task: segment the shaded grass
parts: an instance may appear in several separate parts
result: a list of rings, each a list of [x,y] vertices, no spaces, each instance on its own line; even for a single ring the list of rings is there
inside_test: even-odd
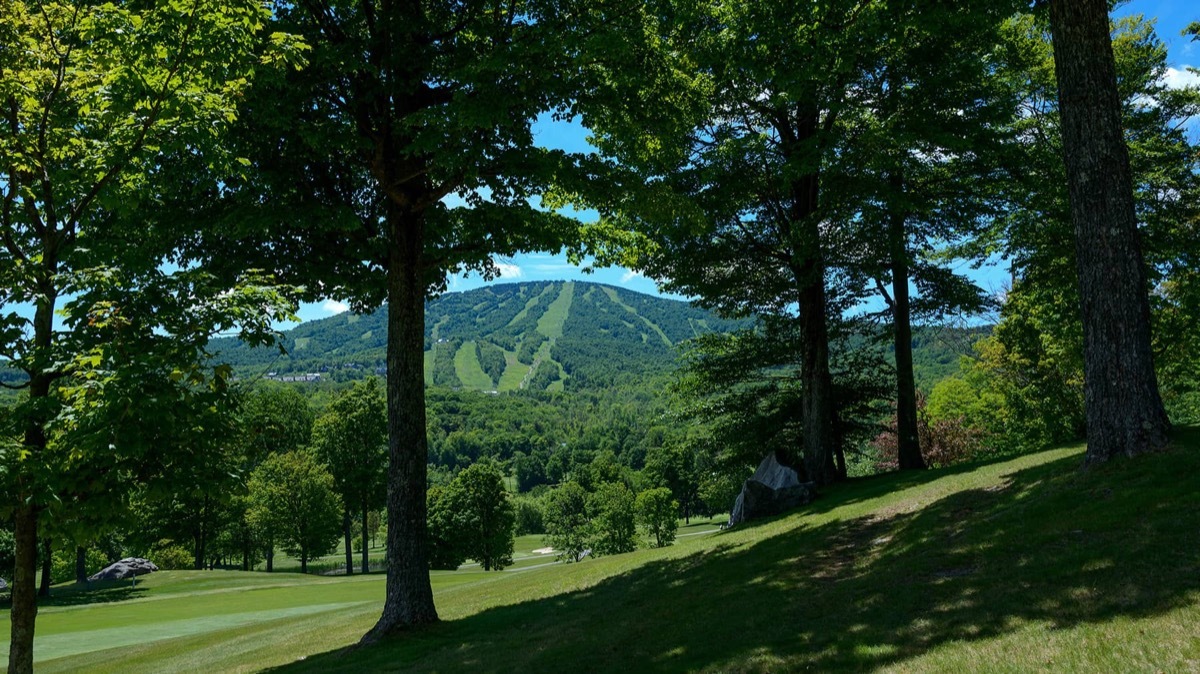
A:
[[[510,584],[511,594],[436,627],[395,638],[377,647],[315,658],[284,667],[282,671],[549,671],[562,668],[587,671],[768,671],[893,669],[901,671],[1033,671],[1193,671],[1200,667],[1200,479],[1197,433],[1181,433],[1180,447],[1172,452],[1080,471],[1081,447],[941,473],[877,478],[831,490],[816,509],[658,553],[646,553],[554,570],[541,576],[544,589]]]
[[[963,671],[1200,671],[1200,432],[1180,432],[1176,450],[1081,471],[1081,446],[950,470],[864,479],[833,488],[805,511],[710,536],[683,537],[669,548],[503,574],[458,572],[434,583],[442,624],[401,634],[376,646],[346,650],[377,619],[382,588],[379,576],[336,579],[337,599],[314,586],[275,590],[300,593],[295,602],[251,602],[262,609],[355,601],[358,585],[379,592],[373,600],[309,615],[282,615],[276,619],[44,662],[43,671],[245,671],[274,666],[285,672],[366,671],[514,671],[745,672],[826,670]],[[83,614],[156,603],[141,601],[68,610]],[[209,600],[200,595],[174,607],[177,612]]]

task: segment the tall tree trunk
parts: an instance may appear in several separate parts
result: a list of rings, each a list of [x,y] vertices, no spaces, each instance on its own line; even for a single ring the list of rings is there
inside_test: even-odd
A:
[[[345,550],[345,559],[346,575],[353,575],[353,552],[352,547],[351,516],[349,506],[345,504],[343,521]]]
[[[77,584],[83,584],[87,582],[87,566],[86,562],[87,546],[76,546],[75,576]]]
[[[301,566],[300,570],[302,574],[307,574],[307,563],[308,559],[306,554],[302,549],[300,558]]]
[[[912,350],[911,305],[909,289],[909,255],[907,243],[906,213],[894,212],[889,215],[889,240],[892,282],[892,308],[897,391],[897,431],[898,465],[900,470],[925,469],[926,465],[923,459],[919,442],[917,402]],[[889,178],[893,188],[898,195],[903,189],[902,179],[897,173]]]
[[[36,585],[39,506],[35,502],[25,475],[17,475],[17,506],[14,516],[14,534],[15,554],[10,616],[11,625],[8,674],[32,674],[34,639],[37,612]],[[36,305],[33,323],[35,348],[48,357],[53,338],[53,317],[57,299],[55,285],[48,280],[57,272],[57,264],[53,255],[47,254],[43,261],[46,278],[39,284],[43,294]],[[47,441],[43,419],[35,418],[29,421],[24,430],[24,450],[34,457],[39,457],[45,452]],[[45,402],[50,396],[52,378],[45,371],[31,374],[28,391],[30,402]]]
[[[379,621],[363,640],[369,643],[408,626],[438,621],[429,576],[426,511],[427,447],[424,387],[424,355],[425,271],[422,266],[423,222],[420,216],[410,216],[407,222],[394,203],[389,202],[388,222],[391,236],[391,246],[388,270],[388,311],[387,394],[389,439],[387,556],[388,560],[385,604]]]
[[[53,554],[52,539],[48,536],[42,537],[41,564],[41,577],[38,592],[38,596],[43,597],[49,597],[51,592],[53,565]]]
[[[799,276],[805,279],[799,290],[801,340],[802,422],[804,465],[807,478],[821,485],[832,483],[836,478],[835,452],[836,438],[835,427],[834,394],[829,358],[829,340],[827,320],[827,297],[824,282],[824,268],[820,260],[810,258],[801,269]]]
[[[803,463],[807,478],[819,485],[832,483],[837,477],[835,450],[837,441],[834,391],[830,367],[828,316],[828,301],[825,283],[825,263],[818,216],[820,175],[818,167],[812,167],[809,172],[793,180],[790,189],[789,237],[792,250],[791,271],[796,281],[801,345],[800,375],[802,384],[801,414]],[[790,161],[812,152],[806,145],[814,142],[818,132],[821,112],[815,106],[800,111],[796,128],[785,130],[787,136],[785,153]]]
[[[268,573],[273,572],[273,561],[275,552],[273,542],[267,545],[265,552],[266,562],[266,570]]]
[[[808,252],[807,259],[794,269],[798,284],[799,321],[801,344],[801,366],[802,398],[801,402],[803,463],[807,479],[820,485],[832,483],[836,478],[835,454],[836,436],[833,383],[830,371],[827,297],[824,278],[824,265],[819,252],[806,245]],[[808,231],[805,237],[812,241],[820,241],[816,220],[802,224]],[[813,179],[815,199],[815,175]]]
[[[361,512],[362,548],[361,554],[362,573],[366,574],[370,572],[369,563],[369,547],[367,537],[368,517],[369,511],[366,498],[362,501]]]
[[[1166,447],[1170,426],[1159,392],[1153,361],[1147,282],[1135,212],[1128,152],[1122,130],[1121,101],[1117,88],[1107,0],[1051,0],[1050,11],[1065,160],[1075,238],[1083,324],[1088,463],[1102,462],[1116,455],[1130,456]]]
[[[9,673],[29,674],[33,672],[33,640],[37,610],[36,592],[37,546],[37,531],[38,513],[34,505],[24,502],[17,510],[14,517],[15,559],[14,575],[11,593],[12,598]]]

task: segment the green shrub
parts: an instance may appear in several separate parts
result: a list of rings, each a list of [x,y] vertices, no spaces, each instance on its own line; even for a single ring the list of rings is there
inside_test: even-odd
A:
[[[182,545],[174,544],[167,541],[160,541],[148,554],[147,558],[162,570],[178,570],[194,568],[195,564],[194,554]]]
[[[76,580],[75,570],[76,554],[74,546],[64,550],[55,550],[52,555],[51,578],[52,584],[71,582]],[[102,551],[92,548],[88,548],[85,558],[85,571],[88,576],[94,574],[109,564],[112,560],[107,559]]]

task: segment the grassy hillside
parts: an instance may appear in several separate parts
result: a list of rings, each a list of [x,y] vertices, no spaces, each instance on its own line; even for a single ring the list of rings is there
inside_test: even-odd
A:
[[[296,585],[276,598],[271,587],[233,594],[218,573],[198,575],[189,598],[172,604],[167,587],[153,587],[134,601],[47,610],[39,620],[42,638],[105,647],[93,630],[122,627],[128,635],[192,615],[202,607],[227,601],[228,627],[144,643],[127,643],[41,662],[40,671],[246,671],[277,666],[281,672],[372,671],[680,671],[745,672],[826,670],[940,671],[1196,671],[1200,664],[1200,431],[1180,431],[1174,450],[1081,471],[1082,447],[1066,447],[995,463],[908,475],[889,474],[834,487],[803,511],[720,534],[685,537],[669,548],[508,573],[459,572],[452,578],[434,577],[442,623],[370,647],[342,650],[373,624],[383,589],[376,576],[341,579],[264,578]],[[248,611],[280,611],[251,622]],[[67,623],[89,626],[67,639]]]
[[[677,344],[700,333],[734,329],[746,323],[722,320],[685,302],[647,296],[616,287],[576,282],[539,282],[495,285],[459,293],[448,293],[426,305],[426,377],[431,385],[480,390],[562,390],[577,372],[582,373],[576,385],[608,386],[620,378],[664,371],[674,366]],[[286,333],[283,355],[276,349],[249,349],[232,339],[216,340],[213,347],[244,376],[322,373],[325,378],[354,379],[380,371],[386,359],[386,308],[369,315],[344,314],[304,324]]]

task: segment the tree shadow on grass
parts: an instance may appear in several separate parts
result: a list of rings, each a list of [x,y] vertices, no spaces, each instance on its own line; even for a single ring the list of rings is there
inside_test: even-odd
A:
[[[391,639],[376,646],[318,656],[279,671],[595,671],[666,672],[690,670],[767,671],[869,669],[910,659],[948,642],[971,642],[1004,634],[1032,621],[1057,629],[1116,618],[1154,616],[1200,601],[1200,452],[1181,450],[1080,472],[1078,455],[1009,473],[995,486],[956,492],[913,511],[901,507],[811,527],[802,519],[777,521],[796,526],[777,534],[765,524],[752,535],[724,533],[713,548],[683,557],[651,562],[584,590],[493,609]]]
[[[146,596],[147,591],[139,580],[136,587],[129,581],[96,581],[88,583],[54,587],[50,597],[38,597],[39,608],[111,603],[131,600]],[[0,602],[0,610],[11,609],[11,596],[5,596]]]
[[[912,471],[895,471],[879,474],[852,478],[838,485],[832,492],[820,494],[816,500],[806,508],[806,512],[815,513],[824,513],[837,508],[878,498],[890,493],[924,485],[942,479],[970,473],[998,464],[1006,463],[1018,457],[1013,455],[995,456],[936,469]],[[1082,452],[1073,459],[1077,467],[1083,466]]]

